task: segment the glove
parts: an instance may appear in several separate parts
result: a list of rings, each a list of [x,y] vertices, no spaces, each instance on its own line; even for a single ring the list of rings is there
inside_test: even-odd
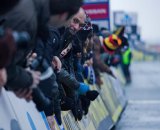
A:
[[[79,90],[77,90],[79,95],[85,95],[88,90],[89,92],[89,86],[88,85],[84,83],[80,83],[80,87],[77,89]]]
[[[61,110],[63,111],[67,111],[73,109],[74,105],[74,100],[73,99],[68,97],[63,97],[65,98],[61,99]]]

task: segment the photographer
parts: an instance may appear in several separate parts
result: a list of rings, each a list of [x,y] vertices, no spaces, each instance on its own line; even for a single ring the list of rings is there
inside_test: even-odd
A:
[[[79,11],[76,15],[75,14],[65,29],[59,29],[59,31],[61,35],[61,45],[62,45],[59,57],[61,58],[62,64],[63,69],[58,73],[57,74],[58,81],[62,84],[63,88],[65,91],[66,96],[73,100],[72,101],[74,105],[70,106],[70,108],[75,118],[75,120],[81,120],[83,114],[81,105],[80,100],[77,94],[77,90],[83,86],[88,87],[84,84],[82,85],[80,82],[79,83],[75,77],[75,73],[73,63],[73,45],[75,45],[75,40],[77,40],[77,34],[76,34],[85,23],[86,15],[83,9],[81,7]],[[70,104],[72,104],[71,102]],[[67,104],[66,105],[67,107]]]

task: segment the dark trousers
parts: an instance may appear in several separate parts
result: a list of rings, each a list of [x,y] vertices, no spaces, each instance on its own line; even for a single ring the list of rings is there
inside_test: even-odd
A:
[[[126,82],[126,83],[130,83],[131,81],[131,76],[129,66],[130,68],[130,64],[123,64],[121,65],[122,69]]]

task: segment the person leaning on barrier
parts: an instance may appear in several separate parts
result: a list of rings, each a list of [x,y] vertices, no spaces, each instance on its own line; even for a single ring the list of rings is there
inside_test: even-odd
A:
[[[77,80],[75,79],[74,74],[74,70],[73,66],[71,48],[72,50],[72,43],[74,39],[75,35],[76,36],[75,34],[79,31],[81,26],[83,25],[86,18],[86,15],[83,9],[81,7],[79,11],[76,15],[73,16],[73,17],[70,21],[66,27],[65,31],[60,31],[62,36],[62,48],[60,52],[60,55],[63,67],[66,71],[64,75],[67,75],[68,72],[70,76],[71,77],[67,80],[72,79],[76,81],[74,82],[68,82],[68,87],[70,87],[73,89],[76,89],[79,87],[79,84]],[[63,77],[63,75],[61,71],[58,75],[58,80],[59,78],[60,82],[67,85],[65,79],[68,77],[66,76]],[[69,85],[69,83],[73,84],[73,85]],[[70,38],[70,39],[68,38],[69,36]],[[73,88],[72,87],[73,86]]]
[[[74,40],[73,45],[73,53],[74,57],[73,55],[74,63],[74,68],[76,79],[80,82],[84,82],[83,70],[83,66],[84,66],[86,60],[89,60],[85,57],[89,54],[87,54],[87,49],[84,47],[88,46],[84,44],[89,44],[86,42],[90,39],[89,38],[92,34],[93,30],[90,17],[86,14],[86,18],[85,23],[77,33],[78,37],[77,40]]]
[[[52,23],[54,21],[55,26],[57,26],[57,25],[56,21],[60,23],[60,22],[63,23],[63,19],[65,22],[67,18],[68,20],[73,14],[77,12],[79,8],[82,4],[82,0],[70,0],[66,1],[62,0],[50,0],[50,9],[51,10],[47,11],[49,9],[47,6],[47,0],[46,1],[40,0],[42,1],[36,0],[30,1],[20,0],[20,1],[17,6],[13,10],[6,14],[6,16],[11,16],[16,13],[17,13],[16,16],[18,17],[9,17],[12,19],[4,19],[6,18],[2,16],[3,20],[2,19],[4,28],[5,27],[9,27],[8,26],[15,29],[20,30],[20,31],[24,29],[25,31],[29,32],[32,37],[33,42],[30,43],[34,43],[35,40],[34,39],[37,34],[36,35],[37,29],[38,31],[38,36],[41,37],[43,42],[47,39],[47,30],[46,26],[45,26],[48,19],[48,12],[50,11],[52,16],[51,19]],[[16,78],[18,75],[19,74],[18,72],[20,71],[21,73],[23,70],[23,74],[25,74],[29,76],[27,77],[24,76],[26,75],[21,75],[21,80],[19,78],[16,79],[19,79],[20,80],[16,81],[11,81],[6,85],[10,84],[9,89],[14,89],[14,87],[18,87],[18,91],[15,92],[18,97],[28,98],[30,98],[31,91],[28,92],[28,89],[23,88],[26,87],[28,88],[29,86],[26,81],[28,80],[28,78],[32,79],[32,75],[31,77],[30,74],[26,73],[26,71],[21,68],[22,65],[23,67],[23,62],[22,60],[25,59],[26,54],[31,50],[32,46],[28,46],[30,47],[26,49],[28,49],[24,56],[18,59],[17,60],[17,56],[15,59],[17,62],[10,67],[10,68],[14,69],[13,66],[18,64],[18,69],[16,65],[16,68],[19,70],[17,73],[17,70],[14,74],[15,77],[16,74]],[[23,84],[25,84],[25,86],[18,86],[19,85],[19,81],[22,81],[24,78]],[[37,5],[35,7],[37,12],[36,13],[32,10],[33,4]],[[25,9],[29,10],[27,9],[29,8],[30,8],[29,13],[25,12]],[[25,52],[25,50],[19,50],[21,53]],[[20,9],[23,9],[22,13],[21,13]],[[62,14],[58,16],[57,15],[58,13]],[[31,13],[32,17],[30,17],[30,13]],[[22,63],[22,64],[16,63],[18,62]],[[14,77],[10,77],[11,79],[14,78]],[[38,82],[37,83],[33,85],[36,86],[36,85]],[[27,4],[28,5],[30,6],[28,7]],[[28,8],[27,8],[26,8],[27,5]],[[24,15],[21,15],[23,14],[24,12]],[[52,15],[53,13],[54,15],[54,16]],[[20,17],[20,19],[17,18]],[[35,22],[39,21],[38,22],[38,23]],[[36,27],[38,26],[38,29]],[[13,72],[12,69],[11,72]],[[65,2],[66,4],[63,3]],[[35,18],[38,17],[37,19]]]
[[[74,36],[73,34],[75,29],[72,30],[74,31],[70,31],[73,32],[71,34],[70,32],[68,27],[65,31],[65,27],[64,29],[60,28],[61,29],[58,29],[57,33],[54,34],[58,34],[56,35],[61,37],[57,38],[55,38],[54,41],[57,39],[57,41],[58,39],[60,44],[56,44],[56,43],[54,44],[55,50],[58,50],[54,52],[55,54],[56,55],[63,61],[65,62],[66,61],[65,57],[64,59],[62,58],[66,56],[65,55],[69,52],[71,48],[70,49],[71,45],[70,47],[71,44],[69,44],[64,41],[70,40],[71,37],[71,41],[68,42],[70,43],[72,40],[72,35]],[[57,65],[53,65],[57,67],[58,70],[57,78],[61,81],[59,82],[66,83],[67,80],[68,84],[70,84],[69,87],[72,87],[70,88],[75,89],[79,87],[79,85],[78,80],[77,82],[73,76],[72,76],[66,71],[68,69],[66,68],[65,68],[66,70],[65,71],[63,71],[64,69],[60,70],[58,68],[60,68],[56,66],[58,65],[59,64],[54,61],[53,63],[56,63]],[[73,18],[77,17],[77,15],[75,15],[72,19],[71,21],[73,21]],[[53,42],[53,40],[51,37],[50,42]],[[78,23],[75,24],[78,24],[78,25],[75,26],[79,26],[79,24],[79,20]],[[53,32],[55,32],[52,29],[50,30]],[[82,9],[80,9],[80,12],[82,12]],[[76,18],[75,21],[76,22],[77,22],[77,20]],[[75,82],[72,82],[73,81],[75,80]],[[69,82],[70,80],[71,82]],[[69,49],[66,49],[67,48]]]
[[[102,61],[100,57],[102,48],[100,39],[97,34],[98,33],[99,33],[98,25],[93,25],[94,34],[91,38],[90,43],[93,47],[93,54],[94,52],[93,57],[93,66],[95,71],[96,79],[97,86],[98,84],[100,87],[101,83],[102,85],[103,83],[100,77],[100,72],[105,72],[111,76],[115,78],[116,78],[114,74],[111,70],[104,62],[105,61]]]
[[[74,0],[74,4],[73,2],[72,4],[73,0],[67,0],[69,1],[63,0],[55,0],[54,2],[55,6],[60,7],[58,8],[50,9],[52,14],[51,18],[50,16],[49,24],[48,29],[49,27],[49,34],[47,39],[43,41],[36,45],[35,51],[37,54],[37,56],[43,56],[47,61],[49,65],[52,65],[52,62],[55,62],[54,67],[56,70],[60,70],[61,68],[61,63],[57,56],[55,55],[57,55],[60,44],[60,35],[56,28],[54,27],[60,27],[66,23],[70,18],[73,14],[77,13],[82,3],[82,1],[80,0]],[[56,119],[57,119],[58,125],[60,125],[62,124],[60,111],[61,111],[59,99],[59,93],[55,75],[53,74],[50,78],[41,82],[40,82],[39,86],[42,91],[44,92],[45,96],[52,100],[53,106],[53,108],[49,107],[45,110],[45,113],[47,117],[52,115],[54,113],[51,111],[54,111]],[[53,4],[52,1],[51,4]],[[63,1],[63,6],[62,4]]]
[[[57,58],[60,57],[61,58],[66,55],[68,51],[67,51],[63,48],[68,47],[65,45],[69,45],[65,42],[63,44],[63,40],[64,42],[66,37],[70,39],[69,37],[71,36],[70,33],[66,32],[70,29],[66,29],[68,30],[64,32],[66,33],[64,34],[63,35],[64,31],[63,30],[61,34],[61,29],[57,30],[53,27],[52,23],[53,21],[53,24],[56,20],[55,18],[59,18],[57,16],[53,19],[52,19],[49,21],[51,27],[51,24],[52,26],[51,28],[50,26],[50,32],[51,36],[49,40],[48,41],[49,45],[48,43],[48,48],[51,48],[47,50],[47,53],[52,54],[58,56],[58,57],[56,57],[54,57],[53,61],[53,65],[55,68],[57,72],[58,79],[60,79],[62,80],[58,82],[62,83],[62,82],[66,84],[67,84],[67,86],[72,88],[73,89],[78,88],[80,84],[79,83],[78,81],[65,70],[60,67],[61,62],[60,62],[59,58]],[[49,55],[47,56],[52,58],[53,58],[53,56]],[[64,94],[60,92],[60,96]],[[58,25],[56,24],[56,26],[60,26]],[[69,17],[65,17],[68,18],[69,20]],[[61,15],[64,16],[66,15]],[[59,89],[61,90],[60,87]],[[64,37],[65,34],[65,38]],[[61,86],[60,84],[59,86]],[[60,42],[57,42],[58,41]]]
[[[75,41],[74,41],[76,36],[77,37],[76,33],[80,30],[80,28],[84,26],[86,17],[86,15],[83,9],[81,8],[77,14],[73,16],[73,17],[64,31],[60,31],[62,32],[62,49],[60,53],[60,57],[62,62],[63,68],[64,70],[57,73],[57,76],[58,80],[62,85],[65,91],[67,97],[70,97],[74,103],[74,106],[72,107],[71,108],[73,114],[75,118],[75,120],[81,120],[83,115],[81,103],[76,91],[83,86],[82,85],[80,82],[79,83],[75,77],[74,73],[73,60],[73,52],[72,48]],[[85,83],[84,85],[86,87],[87,87]]]
[[[6,7],[11,8],[4,11],[1,11],[0,21],[1,25],[5,28],[11,28],[20,31],[27,31],[30,35],[32,40],[31,41],[27,48],[23,49],[17,49],[16,55],[13,60],[11,66],[10,64],[7,68],[8,80],[7,85],[9,89],[20,88],[25,88],[33,85],[36,86],[38,82],[38,75],[32,71],[32,73],[28,72],[25,70],[23,68],[26,57],[30,51],[31,51],[34,46],[35,42],[35,39],[37,35],[37,31],[40,37],[45,38],[45,37],[47,33],[46,25],[47,21],[48,23],[50,11],[52,15],[52,10],[54,7],[54,3],[50,5],[50,9],[48,6],[50,1],[55,1],[53,0],[29,0],[31,1],[23,0],[16,1],[16,3],[12,5],[15,7],[10,7],[10,4],[7,3],[3,4],[3,1],[1,1],[1,6],[2,4]],[[35,84],[32,83],[37,83]]]

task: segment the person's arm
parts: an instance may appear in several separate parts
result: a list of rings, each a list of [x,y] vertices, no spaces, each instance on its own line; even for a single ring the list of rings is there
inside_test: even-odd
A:
[[[16,65],[10,65],[10,66],[6,68],[7,72],[7,77],[8,75],[6,86],[7,89],[12,90],[24,89],[34,87],[32,86],[37,86],[37,85],[39,82],[40,73],[38,72],[32,71],[28,71],[21,67]]]
[[[23,89],[28,88],[32,85],[33,80],[32,75],[23,68],[19,66],[15,65],[10,65],[10,66],[6,68],[8,77],[6,85],[7,89],[12,90],[17,90],[21,88]]]
[[[53,68],[58,72],[60,72],[62,67],[62,64],[60,60],[57,56],[54,56],[52,62]]]
[[[94,47],[94,53],[93,62],[96,67],[102,72],[106,72],[107,73],[113,77],[116,78],[115,76],[109,67],[101,60],[100,55],[100,47],[101,49],[100,45],[101,47],[100,43],[97,43],[101,41],[98,40],[98,37],[95,37],[95,38],[94,42],[95,40]]]
[[[76,80],[74,76],[70,75],[66,70],[62,69],[61,70],[58,74],[57,72],[57,78],[59,82],[73,89],[78,89],[80,85],[80,83]]]

